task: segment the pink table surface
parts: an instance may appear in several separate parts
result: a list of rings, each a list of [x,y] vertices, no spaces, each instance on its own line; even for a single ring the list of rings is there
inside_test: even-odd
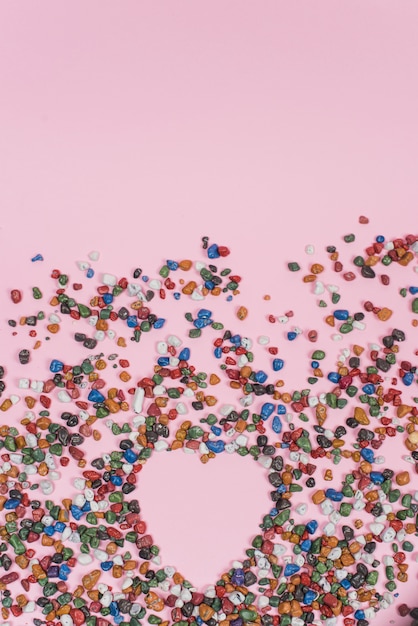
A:
[[[85,260],[90,249],[101,250],[99,270],[127,276],[139,264],[151,275],[165,258],[198,258],[202,235],[231,248],[230,266],[244,278],[239,298],[227,308],[224,300],[208,303],[218,317],[236,327],[235,306],[245,304],[251,313],[239,328],[249,336],[270,335],[286,360],[286,386],[297,389],[306,378],[308,356],[313,346],[306,341],[297,351],[284,340],[284,327],[268,325],[266,317],[293,309],[295,326],[319,328],[323,315],[309,289],[287,271],[287,261],[298,260],[308,268],[305,244],[314,244],[323,260],[325,245],[338,245],[347,261],[381,233],[389,238],[416,231],[418,98],[418,4],[409,1],[275,2],[137,2],[127,1],[119,5],[106,1],[59,3],[46,0],[41,4],[4,2],[0,7],[0,291],[1,304],[0,336],[1,360],[12,364],[26,339],[12,337],[5,319],[17,315],[7,296],[9,288],[47,287],[49,270],[56,267],[82,280],[76,261]],[[165,564],[176,563],[197,585],[212,582],[233,558],[238,558],[266,508],[268,487],[259,468],[230,456],[203,467],[193,457],[161,455],[143,473],[143,504]],[[414,274],[394,272],[394,286],[384,292],[375,281],[366,289],[363,281],[344,286],[345,304],[354,309],[367,299],[396,307],[392,325],[407,329],[410,353],[416,348],[417,330],[410,326],[410,315],[396,294],[396,280],[410,284]],[[65,337],[59,337],[35,355],[25,374],[32,378],[54,358],[79,359],[83,352]],[[400,599],[414,601],[418,576],[413,552],[408,584],[399,586]],[[184,333],[186,325],[181,314],[188,306],[169,308],[170,331]],[[393,608],[379,615],[374,624],[406,624]],[[367,333],[358,338],[365,345],[384,335],[381,325],[369,323]],[[319,346],[336,355],[339,348],[321,331]],[[127,350],[141,377],[143,364],[130,345]],[[1,417],[3,424],[22,417],[18,407]],[[356,243],[343,246],[341,236],[355,231]],[[214,367],[209,355],[198,353],[202,367]],[[400,447],[390,461],[405,469]],[[201,489],[209,496],[192,501],[187,494]],[[143,349],[150,358],[157,340],[154,336]],[[31,256],[42,252],[45,263],[30,263]],[[368,226],[357,224],[360,213],[371,218]],[[228,401],[228,390],[222,390],[222,401]]]

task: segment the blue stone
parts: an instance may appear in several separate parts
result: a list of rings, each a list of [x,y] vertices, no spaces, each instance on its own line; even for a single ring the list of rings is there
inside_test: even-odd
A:
[[[109,571],[113,566],[114,565],[112,561],[104,561],[106,562],[101,562],[100,566],[103,571]]]
[[[207,441],[206,444],[209,450],[217,454],[223,452],[225,447],[225,443],[221,440],[217,440],[219,441]]]
[[[348,319],[349,315],[349,311],[348,310],[338,309],[334,311],[334,317],[338,320],[344,321]]]
[[[95,273],[93,269],[91,268],[89,268],[86,273],[86,277],[88,278],[92,278],[93,277]]]
[[[75,505],[71,505],[70,508],[71,513],[74,518],[74,519],[79,520],[81,519],[83,515],[83,511],[77,506]]]
[[[128,449],[124,451],[124,457],[128,464],[129,462],[130,464],[136,462],[136,461],[138,457],[136,453],[131,449]]]
[[[212,322],[210,318],[198,318],[193,321],[193,324],[196,328],[201,329],[211,324]]]
[[[288,563],[285,568],[284,573],[285,576],[291,576],[298,572],[300,570],[300,566],[297,565],[292,563]]]
[[[315,599],[317,597],[317,593],[312,590],[308,590],[305,594],[303,599],[303,603],[306,605],[310,605]]]
[[[197,314],[198,318],[207,318],[212,316],[212,312],[207,309],[200,309]]]
[[[182,349],[178,356],[179,360],[184,361],[188,361],[190,357],[190,349],[186,347]]]
[[[375,387],[373,384],[369,383],[362,387],[363,392],[368,395],[371,395],[375,393]]]
[[[211,430],[216,436],[220,436],[222,432],[222,429],[220,427],[213,425],[212,427],[211,425]]]
[[[169,365],[170,361],[169,357],[159,357],[157,361],[158,365],[162,367],[165,367]]]
[[[212,245],[208,247],[207,252],[208,257],[211,259],[219,258],[220,256],[218,249],[218,245],[216,244],[212,244]]]
[[[58,360],[55,359],[51,361],[50,366],[50,371],[54,373],[61,372],[64,366],[64,363]]]
[[[312,534],[317,530],[318,526],[318,522],[315,520],[310,520],[306,525],[306,529],[309,534]]]
[[[291,331],[287,333],[287,337],[289,341],[292,341],[296,339],[297,335],[297,333],[293,331]]]
[[[106,305],[108,305],[112,303],[114,298],[112,294],[110,293],[106,293],[102,295],[103,301],[104,301]]]
[[[167,260],[166,263],[167,267],[172,271],[176,271],[178,269],[179,265],[176,261],[171,260]]]
[[[274,408],[274,404],[270,403],[265,403],[262,405],[261,412],[261,416],[263,419],[267,419],[273,413],[275,406]]]
[[[88,397],[88,401],[95,403],[103,402],[105,400],[105,396],[102,395],[98,390],[92,389],[89,394]]]
[[[409,386],[411,385],[414,379],[414,376],[412,372],[408,372],[403,376],[402,380],[404,384],[404,385]]]
[[[115,476],[111,476],[110,481],[113,485],[117,486],[121,486],[123,484],[123,480],[121,476],[113,475]]]
[[[219,359],[222,357],[222,351],[221,347],[216,347],[214,351],[214,356]]]
[[[14,509],[19,506],[20,502],[20,500],[16,498],[10,498],[12,499],[8,499],[4,504],[4,508],[8,510]]]
[[[272,424],[272,428],[274,433],[279,434],[282,430],[282,423],[278,415],[273,418]]]
[[[279,371],[283,368],[284,364],[284,363],[283,359],[277,358],[273,360],[272,366],[274,371]]]
[[[344,496],[342,492],[339,492],[332,488],[328,488],[325,492],[326,497],[335,502],[341,502]]]
[[[373,483],[376,484],[382,484],[384,481],[385,480],[383,474],[380,472],[371,472],[370,475],[370,477]]]
[[[138,324],[138,318],[136,315],[132,315],[127,318],[126,322],[129,328],[135,328]]]
[[[328,380],[329,380],[334,383],[338,383],[341,377],[341,375],[336,372],[330,372],[328,375]]]
[[[308,539],[302,541],[300,545],[301,549],[304,551],[308,551],[310,548],[312,544],[312,541]]]
[[[372,449],[370,448],[363,448],[362,450],[361,448],[360,454],[367,462],[372,463],[374,462],[374,453]]]
[[[320,365],[318,361],[313,361],[311,362],[311,366],[314,370],[315,369],[319,368]]]
[[[260,370],[255,374],[256,383],[257,382],[262,384],[266,381],[268,377],[266,373],[264,371]]]
[[[287,413],[286,406],[279,403],[277,411],[279,415],[283,415]]]
[[[156,329],[162,328],[164,326],[166,319],[164,318],[159,318],[154,322],[153,327]]]

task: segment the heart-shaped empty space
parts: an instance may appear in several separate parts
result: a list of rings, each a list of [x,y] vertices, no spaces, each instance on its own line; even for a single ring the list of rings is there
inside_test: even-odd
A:
[[[154,453],[139,475],[136,498],[140,501],[142,519],[147,523],[147,530],[152,536],[155,544],[159,546],[162,566],[172,565],[197,588],[202,589],[209,584],[214,584],[221,574],[229,569],[233,560],[242,560],[251,540],[260,530],[259,526],[263,516],[273,507],[269,495],[271,490],[265,469],[250,457],[242,457],[237,454],[222,454],[203,465],[197,456],[179,451]]]

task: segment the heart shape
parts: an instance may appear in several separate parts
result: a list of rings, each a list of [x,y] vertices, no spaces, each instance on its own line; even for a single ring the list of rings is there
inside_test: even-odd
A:
[[[248,545],[263,516],[272,507],[269,492],[271,487],[266,480],[264,468],[259,465],[255,468],[251,460],[236,455],[220,454],[210,463],[202,464],[197,455],[179,453],[157,454],[140,475],[138,485],[143,516],[147,521],[148,528],[161,549],[161,557],[164,564],[173,564],[200,590],[211,581],[218,580],[222,572],[228,569],[232,560],[245,558],[244,546]]]

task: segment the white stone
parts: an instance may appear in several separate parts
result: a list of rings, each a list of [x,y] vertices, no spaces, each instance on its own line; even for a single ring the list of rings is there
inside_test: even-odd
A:
[[[102,282],[104,285],[111,286],[115,286],[117,282],[117,277],[114,275],[106,273],[105,272],[102,276]]]
[[[77,560],[80,565],[89,565],[93,560],[92,556],[89,554],[84,554],[82,553],[77,556]]]
[[[258,338],[258,343],[261,345],[268,345],[270,341],[270,338],[267,336],[263,335]]]
[[[389,543],[393,541],[396,535],[396,533],[394,529],[390,527],[385,530],[385,531],[381,536],[382,541],[386,543]]]
[[[143,403],[145,392],[144,388],[140,387],[137,387],[135,391],[133,400],[133,404],[132,408],[135,413],[141,413],[143,405]]]

